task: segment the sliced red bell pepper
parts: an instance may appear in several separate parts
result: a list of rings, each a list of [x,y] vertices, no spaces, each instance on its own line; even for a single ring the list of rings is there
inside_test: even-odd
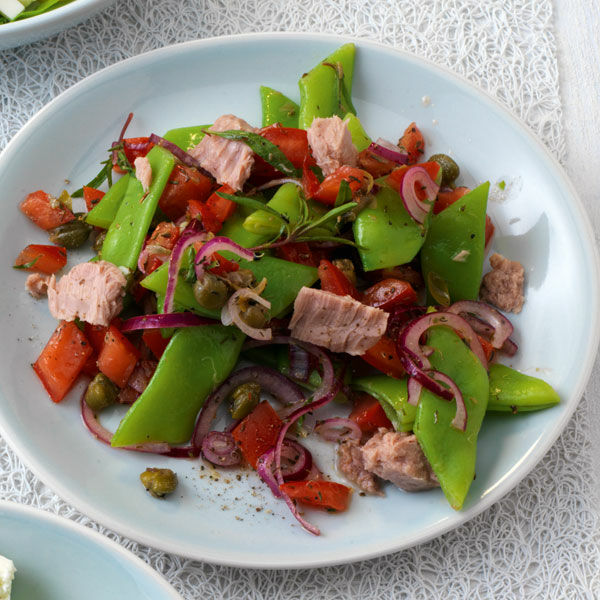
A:
[[[342,179],[347,181],[352,192],[355,193],[359,191],[371,177],[366,171],[354,167],[346,166],[342,166],[333,173],[326,177],[312,197],[316,200],[328,206],[334,206],[339,190]]]
[[[86,362],[82,369],[82,373],[92,378],[96,376],[99,372],[97,364],[97,355],[94,351],[89,357]]]
[[[157,225],[150,237],[150,244],[158,245],[168,250],[172,250],[180,236],[180,230],[174,223],[163,221]]]
[[[108,327],[97,325],[92,325],[88,323],[85,323],[84,330],[86,337],[91,345],[95,352],[95,353],[99,353],[104,345],[104,341]]]
[[[275,446],[281,428],[283,424],[282,421],[268,402],[263,401],[233,429],[232,434],[246,461],[254,468],[256,468],[259,457]]]
[[[477,336],[482,346],[485,355],[488,362],[491,360],[494,353],[494,348],[492,344],[486,339],[479,335]]]
[[[330,261],[325,259],[320,261],[318,269],[318,273],[321,283],[321,289],[339,295],[348,295],[357,300],[360,300],[360,294],[343,272]]]
[[[360,428],[363,433],[372,433],[381,427],[393,429],[393,425],[386,415],[379,401],[368,393],[359,393],[354,395],[354,407],[349,416],[349,419],[355,422]]]
[[[312,199],[319,188],[320,184],[319,179],[313,170],[316,165],[316,162],[310,154],[306,156],[302,166],[302,185],[305,198]]]
[[[363,294],[362,301],[366,304],[389,312],[397,306],[406,306],[415,304],[418,298],[416,293],[409,282],[398,279],[387,278],[375,284],[366,290]]]
[[[203,175],[196,169],[182,165],[176,165],[173,169],[159,201],[159,206],[161,210],[170,220],[175,221],[185,214],[190,200],[194,200],[200,202],[204,202],[210,195],[214,186],[214,182],[210,178]]]
[[[222,224],[234,214],[237,204],[233,201],[218,195],[218,193],[223,193],[232,195],[235,194],[235,190],[227,184],[224,184],[213,193],[209,197],[206,201],[206,205],[210,210],[216,219]]]
[[[352,493],[352,489],[346,486],[335,482],[318,479],[320,480],[300,481],[294,481],[286,482],[280,485],[280,489],[291,498],[302,503],[332,511],[339,512],[345,511],[348,507]]]
[[[99,353],[98,360],[98,369],[119,387],[125,387],[129,378],[135,367],[140,356],[140,352],[119,330],[114,324],[111,324],[106,332],[103,345]]]
[[[297,169],[302,169],[305,159],[309,154],[309,148],[306,130],[281,126],[280,124],[274,124],[260,130],[259,135],[276,145]],[[261,158],[255,155],[254,157],[255,161],[253,168],[252,177],[253,181],[264,181],[282,176],[280,172],[266,162]]]
[[[159,360],[171,339],[163,337],[160,329],[145,329],[142,335],[142,340],[156,358]]]
[[[325,251],[315,250],[311,249],[307,242],[298,242],[296,243],[289,243],[277,248],[276,253],[278,257],[295,263],[314,267],[318,267],[320,260],[322,260],[325,254]]]
[[[48,194],[41,190],[29,194],[21,204],[19,209],[35,224],[45,230],[49,230],[74,220],[75,217],[72,211],[60,204]]]
[[[409,156],[408,164],[417,164],[422,158],[425,151],[425,141],[421,132],[413,121],[406,129],[402,137],[399,142],[399,146],[403,147]]]
[[[69,391],[84,367],[93,350],[85,335],[74,322],[61,322],[57,328],[39,357],[33,365],[34,370],[40,379],[53,402],[59,403]]]
[[[21,251],[15,262],[14,266],[22,267],[23,270],[48,274],[54,274],[66,265],[67,259],[67,253],[66,248],[48,245],[37,245],[33,244],[26,247]],[[32,265],[25,268],[24,265]]]
[[[399,378],[404,377],[405,371],[403,367],[397,351],[396,344],[392,339],[384,335],[376,344],[367,350],[367,352],[360,356],[366,362],[388,376]]]
[[[106,193],[102,191],[91,187],[83,186],[83,196],[88,212],[102,199],[105,194]]]
[[[382,177],[390,173],[397,165],[397,164],[373,153],[367,149],[365,149],[359,153],[358,161],[360,167],[372,175],[374,179]]]

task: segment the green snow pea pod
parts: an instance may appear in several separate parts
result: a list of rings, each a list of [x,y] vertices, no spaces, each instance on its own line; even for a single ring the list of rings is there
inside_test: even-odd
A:
[[[302,76],[299,81],[300,95],[299,121],[298,126],[303,129],[308,129],[315,117],[330,117],[334,115],[343,116],[349,112],[356,113],[351,103],[351,90],[354,66],[355,50],[354,44],[344,44],[310,71]]]
[[[385,178],[380,178],[376,182],[379,187],[379,191],[375,194],[373,206],[362,210],[357,216],[353,224],[354,237],[359,247],[359,254],[365,271],[391,267],[409,262],[415,257],[423,245],[430,220],[429,215],[423,225],[419,225],[408,213],[399,194],[385,183]]]
[[[367,135],[358,117],[352,113],[348,113],[342,118],[346,122],[351,135],[353,144],[359,152],[367,149],[372,142],[371,138]]]
[[[397,379],[384,375],[375,375],[354,379],[352,382],[352,388],[365,392],[376,398],[380,403],[385,412],[397,431],[412,431],[413,425],[417,409],[416,407],[408,403],[407,384],[406,379]]]
[[[251,262],[247,261],[240,261],[240,267],[251,270],[254,274],[256,280],[260,282],[263,278],[267,278],[268,283],[262,296],[271,303],[271,315],[275,317],[280,316],[294,301],[300,289],[304,286],[311,287],[318,278],[317,269],[268,256],[262,258]],[[220,319],[220,310],[207,310],[198,304],[193,293],[193,284],[186,282],[180,275],[176,288],[174,298],[176,303],[201,315],[216,319]],[[165,295],[168,277],[168,265],[164,264],[140,282],[142,286],[155,292],[160,295]]]
[[[150,151],[147,156],[152,168],[152,182],[148,192],[145,196],[140,182],[134,177],[130,177],[125,194],[116,215],[107,232],[105,240],[102,246],[102,258],[119,266],[126,267],[132,271],[136,268],[139,255],[163,190],[175,163],[174,157],[171,153],[159,146],[155,146]]]
[[[107,192],[98,203],[90,210],[85,219],[87,223],[94,226],[108,229],[115,218],[119,208],[127,190],[132,175],[126,174],[112,185]]]
[[[235,212],[224,224],[219,234],[229,238],[235,242],[246,248],[251,248],[259,245],[269,240],[269,236],[262,235],[253,233],[246,230],[243,225],[247,217],[255,211],[250,208],[238,205]]]
[[[303,204],[303,200],[300,195],[300,188],[296,185],[292,183],[286,183],[280,187],[266,205],[271,208],[288,217],[290,224],[296,224],[301,218],[303,213],[302,208]],[[263,210],[258,210],[250,214],[244,221],[243,226],[247,231],[256,234],[266,236],[267,240],[271,238],[281,230],[282,220],[275,215]]]
[[[434,350],[429,359],[434,369],[451,377],[463,394],[467,415],[467,426],[464,432],[454,428],[451,424],[456,412],[456,402],[442,399],[425,389],[421,392],[413,430],[423,451],[439,481],[442,489],[451,506],[457,510],[462,507],[475,473],[476,451],[477,438],[488,403],[489,386],[487,372],[478,359],[453,330],[445,327],[434,327],[429,332],[426,344]]]
[[[273,124],[278,123],[285,127],[289,127],[298,128],[299,105],[280,92],[269,87],[261,86],[260,92],[262,111],[262,127],[266,127]]]
[[[446,282],[451,302],[467,299],[476,300],[478,296],[483,267],[485,239],[485,221],[489,182],[485,182],[432,218],[428,233],[421,252],[421,263],[424,279],[427,284],[441,277]]]
[[[229,374],[235,365],[245,337],[243,333],[233,327],[224,327],[220,325],[212,325],[179,329],[173,336],[160,360],[156,370],[146,389],[125,415],[111,441],[111,446],[118,447],[140,444],[146,442],[166,442],[180,445],[191,438],[197,415],[207,397]]]
[[[488,411],[512,412],[514,414],[518,412],[526,412],[545,409],[560,403],[560,398],[556,391],[546,382],[538,378],[526,375],[504,365],[495,363],[489,367],[490,395],[488,406]]]
[[[205,135],[204,130],[211,127],[210,123],[209,125],[193,126],[171,129],[163,136],[166,140],[176,144],[178,147],[187,152],[196,146],[202,139]]]

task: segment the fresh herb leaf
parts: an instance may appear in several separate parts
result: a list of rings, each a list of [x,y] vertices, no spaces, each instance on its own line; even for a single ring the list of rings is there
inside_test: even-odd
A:
[[[99,173],[88,183],[84,187],[89,187],[97,189],[104,181],[108,180],[109,186],[112,186],[112,167],[113,169],[112,157],[100,163],[103,165],[103,166]],[[83,186],[71,194],[71,197],[83,197]]]
[[[19,270],[26,270],[31,268],[34,266],[41,256],[40,254],[39,256],[37,256],[32,260],[26,263],[19,265],[14,265],[13,268]]]
[[[217,132],[207,129],[205,133],[218,136],[230,140],[244,142],[253,152],[259,156],[266,162],[285,175],[293,177],[301,177],[302,173],[300,169],[296,169],[279,147],[263,137],[255,133],[238,130],[230,130],[221,132]]]
[[[333,208],[318,219],[312,222],[306,227],[302,233],[304,233],[309,230],[322,226],[333,219],[335,219],[339,216],[342,215],[357,206],[357,202],[349,202],[340,206]]]
[[[340,184],[334,205],[336,207],[340,206],[352,200],[352,191],[348,181],[342,178]]]

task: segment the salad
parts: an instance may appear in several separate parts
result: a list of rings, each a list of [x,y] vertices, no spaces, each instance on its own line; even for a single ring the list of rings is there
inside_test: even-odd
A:
[[[28,245],[14,266],[31,272],[26,285],[32,294],[48,297],[49,310],[61,323],[32,367],[54,402],[61,402],[82,374],[91,379],[81,403],[83,421],[95,437],[116,448],[190,459],[201,457],[219,468],[252,467],[309,533],[320,533],[299,511],[306,504],[334,511],[346,510],[354,489],[380,495],[386,480],[409,492],[440,487],[453,508],[461,509],[475,474],[477,434],[487,411],[524,412],[552,406],[560,399],[546,382],[520,373],[496,361],[518,352],[506,312],[522,309],[524,267],[491,251],[494,227],[486,213],[489,183],[470,189],[460,186],[460,167],[446,154],[427,157],[425,139],[415,123],[408,124],[397,143],[381,138],[373,142],[356,116],[351,97],[355,47],[347,43],[301,77],[299,104],[270,88],[261,87],[262,125],[260,129],[233,115],[213,115],[213,124],[174,129],[161,136],[126,138],[130,115],[96,178],[81,189],[55,197],[41,190],[30,193],[20,206],[23,213],[49,234],[52,245]],[[339,482],[325,476],[303,443],[305,435],[318,435],[337,444]],[[154,496],[162,497],[175,489],[178,477],[169,469],[148,469],[140,478]],[[56,279],[55,274],[66,266],[68,250],[85,244],[92,235],[95,257]],[[131,405],[114,434],[99,422],[100,412],[114,403]],[[85,199],[86,213],[73,213],[73,197]],[[340,417],[324,418],[322,407],[334,404]],[[227,414],[227,425],[216,429],[216,419]],[[492,270],[483,276],[488,257]]]
[[[0,0],[0,25],[6,23],[40,15],[68,4],[74,0]]]

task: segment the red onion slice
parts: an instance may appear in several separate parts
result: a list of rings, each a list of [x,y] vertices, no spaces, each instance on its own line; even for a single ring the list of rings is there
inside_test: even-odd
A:
[[[258,192],[288,183],[296,184],[298,187],[302,187],[302,183],[301,180],[294,178],[279,178],[281,179],[276,179],[269,181],[264,184],[257,187],[254,191]]]
[[[407,164],[409,158],[408,154],[401,152],[400,148],[389,141],[379,138],[377,142],[371,143],[367,150],[385,159],[400,165]]]
[[[304,382],[308,381],[311,373],[314,369],[314,365],[310,354],[305,350],[294,344],[290,344],[288,351],[289,357],[289,373],[290,377],[297,381]]]
[[[188,153],[175,144],[153,133],[149,137],[149,142],[160,146],[171,152],[174,156],[187,166],[195,168],[202,174],[212,180],[213,176],[203,168],[200,162]]]
[[[431,178],[425,169],[421,167],[416,166],[409,169],[406,173],[402,182],[402,198],[405,208],[414,220],[420,224],[423,224],[432,207],[438,193],[439,187]],[[422,190],[426,193],[425,201],[419,199],[415,190],[415,185],[419,185]]]
[[[407,384],[407,402],[414,406],[418,406],[418,404],[423,386],[419,382],[415,377],[409,377]]]
[[[282,450],[282,474],[284,481],[303,481],[312,469],[313,461],[311,453],[299,443],[291,439],[287,438],[283,441]]]
[[[171,253],[170,250],[158,245],[150,244],[146,243],[139,256],[138,261],[138,270],[145,275],[147,275],[146,268],[146,263],[150,254],[160,258],[163,263],[167,261]]]
[[[186,312],[182,313],[156,314],[133,317],[123,322],[121,329],[123,332],[148,329],[171,328],[192,327],[215,324],[219,322],[212,319],[201,317],[193,313]]]
[[[473,315],[478,319],[492,328],[492,332],[490,342],[494,348],[500,349],[513,332],[514,328],[510,321],[496,309],[485,303],[476,301],[463,300],[454,303],[444,311],[461,315],[465,314]]]
[[[202,442],[201,449],[204,456],[208,461],[217,466],[224,467],[230,467],[240,464],[241,460],[241,454],[231,433],[215,431],[210,431],[205,437]]]
[[[252,327],[243,320],[241,313],[240,301],[246,300],[250,300],[262,305],[267,309],[271,309],[271,303],[248,288],[243,288],[238,290],[231,296],[221,312],[221,322],[225,325],[235,324],[241,331],[253,339],[260,340],[269,340],[273,337],[271,328],[264,328],[260,329]]]
[[[271,448],[258,459],[257,464],[257,470],[258,474],[264,483],[266,483],[276,498],[282,498],[282,493],[276,480],[273,471],[275,448]]]
[[[362,432],[359,426],[353,421],[347,418],[331,418],[317,424],[314,431],[319,434],[325,440],[333,442],[342,442],[348,440],[360,440],[362,436]]]
[[[204,244],[197,254],[195,261],[195,269],[198,280],[202,279],[204,275],[204,264],[210,261],[213,254],[220,251],[229,251],[248,261],[253,261],[255,257],[254,253],[250,250],[244,248],[227,237],[221,236],[217,236]]]

